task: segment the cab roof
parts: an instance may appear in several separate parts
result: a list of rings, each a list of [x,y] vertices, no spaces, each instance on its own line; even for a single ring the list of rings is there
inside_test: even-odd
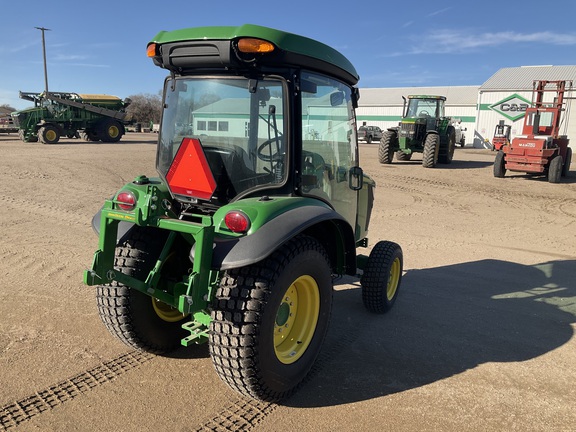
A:
[[[273,44],[283,52],[283,56],[275,57],[276,65],[293,65],[299,67],[311,67],[315,69],[328,72],[344,80],[351,85],[355,85],[359,79],[357,71],[348,59],[338,51],[321,42],[302,36],[266,27],[250,24],[245,24],[237,27],[231,26],[218,26],[189,28],[171,31],[160,31],[147,45],[154,43],[161,46],[167,44],[171,46],[170,53],[162,52],[161,56],[155,57],[155,64],[170,69],[182,69],[183,62],[193,68],[192,60],[195,55],[191,52],[189,43],[196,41],[199,43],[215,41],[215,46],[219,47],[219,55],[220,65],[229,60],[227,53],[222,53],[226,40],[230,43],[244,37],[263,39]],[[186,53],[183,49],[178,55],[174,54],[174,48],[181,44],[186,46]],[[271,64],[264,59],[263,63]],[[176,66],[176,59],[180,66]],[[190,58],[185,60],[186,55]]]

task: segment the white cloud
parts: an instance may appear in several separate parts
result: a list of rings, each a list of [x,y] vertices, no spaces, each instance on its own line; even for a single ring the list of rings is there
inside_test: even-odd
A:
[[[448,11],[452,9],[452,7],[447,7],[433,12],[429,14],[428,13],[428,17],[432,17],[443,13]]]
[[[440,54],[470,52],[470,50],[521,43],[535,43],[555,45],[576,45],[576,34],[572,34],[568,33],[564,34],[547,31],[530,33],[506,32],[482,33],[478,34],[461,30],[446,29],[434,31],[426,35],[420,36],[418,39],[423,42],[416,44],[404,51],[383,55],[386,57],[395,57],[404,55],[423,54]]]

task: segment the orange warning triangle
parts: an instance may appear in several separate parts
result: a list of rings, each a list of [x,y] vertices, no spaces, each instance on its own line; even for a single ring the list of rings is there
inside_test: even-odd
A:
[[[184,138],[168,171],[166,177],[169,187],[173,193],[192,197],[207,200],[211,198],[216,188],[216,183],[199,140],[192,138]]]

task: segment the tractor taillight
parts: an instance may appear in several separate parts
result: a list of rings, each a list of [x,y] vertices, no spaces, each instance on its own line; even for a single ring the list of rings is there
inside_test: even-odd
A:
[[[115,201],[119,208],[126,211],[130,211],[134,209],[136,205],[136,199],[133,193],[125,191],[126,192],[120,192],[117,196]]]
[[[224,220],[226,225],[232,232],[239,233],[245,233],[249,230],[250,226],[250,221],[247,215],[242,212],[238,211],[231,211],[226,214]]]
[[[238,40],[237,46],[239,51],[243,53],[268,53],[273,52],[275,48],[273,44],[267,41],[261,39],[251,38],[243,38]]]
[[[154,57],[158,55],[157,50],[157,44],[155,43],[150,43],[147,47],[147,56],[150,57]]]

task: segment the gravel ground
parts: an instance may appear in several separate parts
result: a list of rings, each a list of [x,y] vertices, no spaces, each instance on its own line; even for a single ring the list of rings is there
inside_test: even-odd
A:
[[[158,357],[133,351],[108,334],[97,314],[94,289],[82,284],[82,271],[89,266],[98,241],[90,225],[91,217],[118,188],[140,174],[154,175],[155,134],[131,134],[116,144],[95,144],[66,139],[55,145],[20,142],[15,135],[0,134],[0,180],[5,187],[0,195],[0,430],[29,431],[191,431],[195,430],[314,431],[386,430],[397,431],[573,431],[576,423],[576,342],[576,173],[557,184],[515,173],[499,180],[492,176],[493,151],[458,147],[453,164],[425,170],[418,159],[383,166],[377,162],[377,145],[361,144],[361,167],[377,181],[376,202],[371,223],[369,248],[383,238],[400,243],[405,253],[404,274],[399,298],[392,312],[382,316],[372,315],[363,308],[358,279],[344,278],[335,285],[333,317],[327,339],[311,375],[299,392],[282,405],[260,403],[239,397],[221,382],[213,369],[206,346],[178,350],[172,357]]]

